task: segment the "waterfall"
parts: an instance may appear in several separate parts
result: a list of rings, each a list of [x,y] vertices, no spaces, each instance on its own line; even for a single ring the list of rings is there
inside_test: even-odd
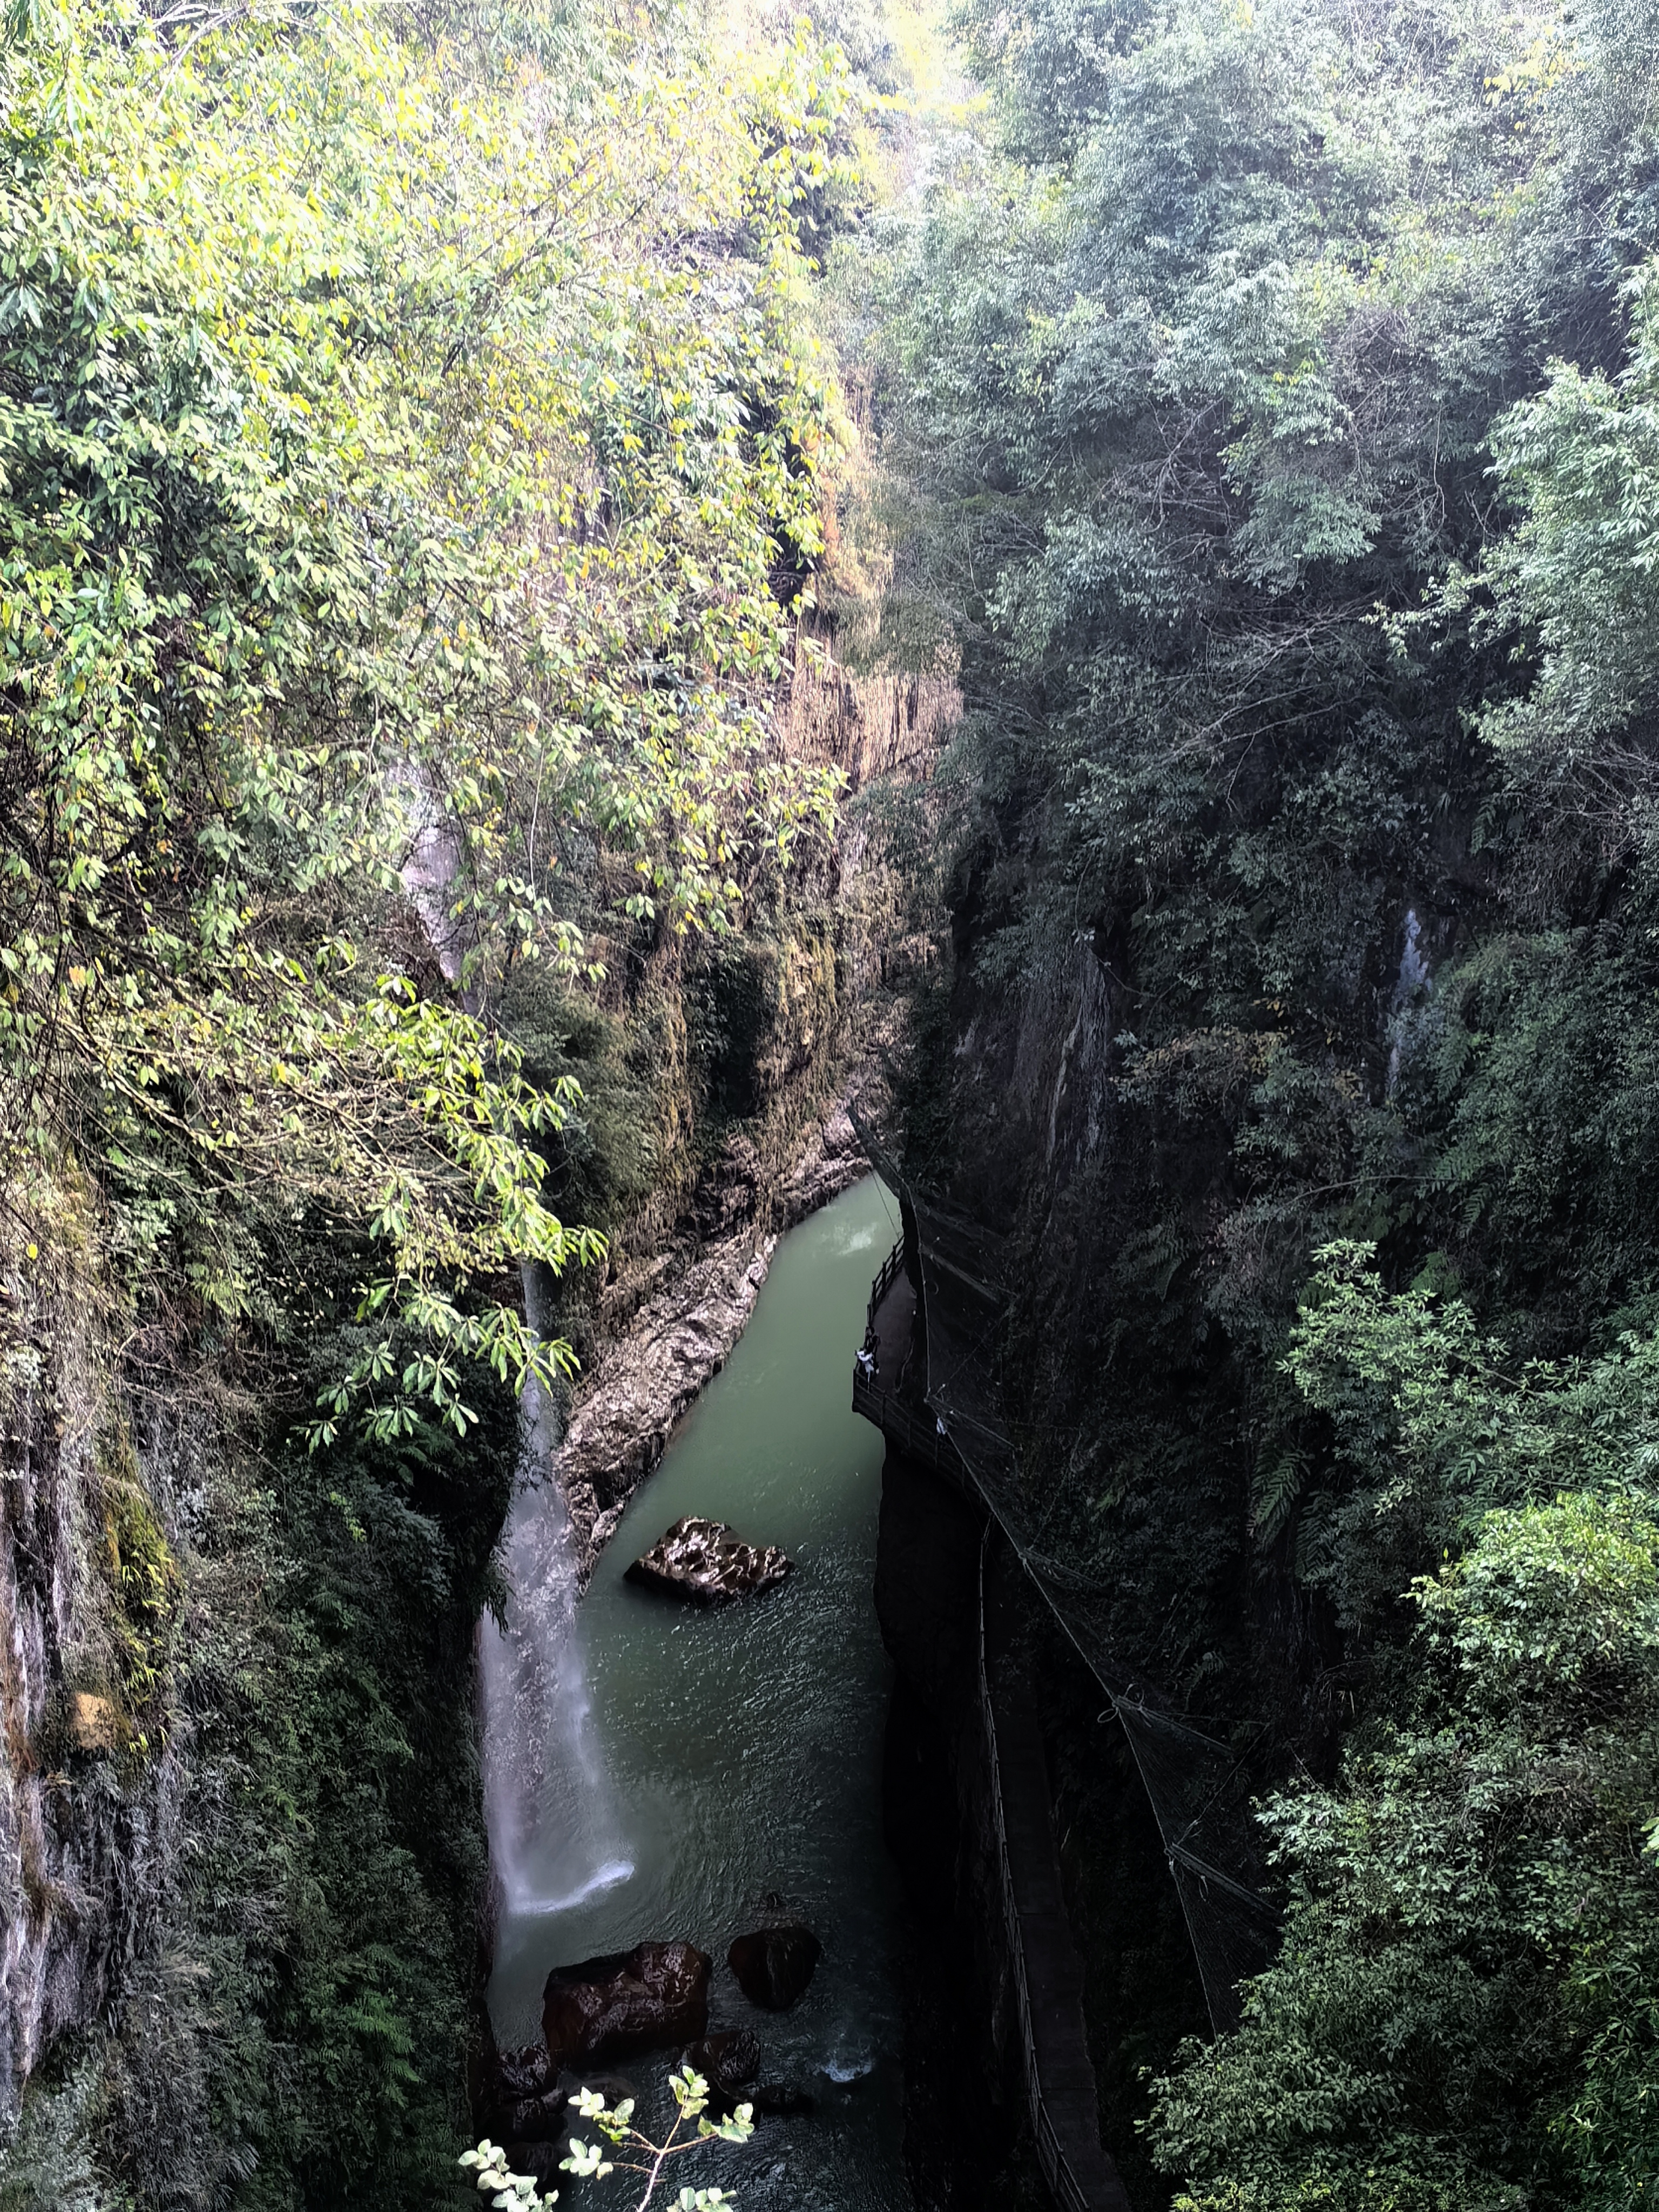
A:
[[[1397,1091],[1411,1014],[1432,988],[1433,977],[1421,945],[1421,925],[1414,908],[1408,907],[1405,919],[1405,940],[1392,1005],[1394,1035],[1386,1079],[1385,1096],[1392,1098]]]
[[[1413,908],[1408,908],[1406,915],[1405,939],[1395,995],[1395,1006],[1397,1011],[1407,1006],[1431,984],[1431,977],[1427,961],[1421,949],[1421,925]]]
[[[556,1476],[558,1411],[532,1379],[522,1397],[520,1464],[501,1550],[508,1595],[504,1628],[486,1617],[481,1630],[484,1806],[491,1857],[508,1914],[556,1914],[631,1877],[634,1863],[623,1855],[612,1791],[592,1738],[591,1702],[579,1632],[576,1562],[568,1506]],[[461,857],[457,835],[418,791],[416,835],[401,877],[448,981],[459,983],[465,946],[448,902]],[[548,1313],[544,1282],[534,1264],[525,1263],[521,1275],[526,1323],[544,1338]]]
[[[577,1567],[568,1510],[555,1469],[559,1430],[556,1410],[533,1381],[525,1391],[519,1474],[501,1548],[508,1594],[504,1628],[486,1618],[481,1633],[485,1814],[491,1855],[507,1913],[527,1916],[556,1914],[630,1878],[635,1868],[625,1854],[612,1790],[595,1743],[577,1606]],[[545,1303],[537,1270],[527,1265],[523,1273],[526,1319],[538,1334],[544,1332]]]

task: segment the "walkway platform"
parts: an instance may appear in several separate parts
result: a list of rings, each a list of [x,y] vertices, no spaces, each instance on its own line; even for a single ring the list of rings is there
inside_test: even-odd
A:
[[[1018,1569],[1012,1554],[1006,1551],[981,1565],[981,1681],[996,1796],[1004,1891],[1028,2058],[1028,2081],[1040,2160],[1057,2202],[1067,2212],[1129,2212],[1128,2200],[1115,2166],[1100,2142],[1097,2086],[1089,2053],[1083,2005],[1084,1974],[1065,1903],[1038,1708],[1028,1676],[1006,1657],[1015,1615],[1007,1577]]]
[[[987,1540],[981,1568],[979,1684],[998,1836],[1000,1885],[1018,2008],[1028,2094],[1039,2162],[1060,2212],[1131,2212],[1120,2176],[1100,2142],[1097,2087],[1089,2056],[1083,2008],[1083,1972],[1065,1905],[1039,1716],[1030,1681],[1007,1658],[1014,1615],[1006,1577],[1018,1571],[1017,1555],[997,1537],[995,1515],[954,1445],[916,1395],[901,1389],[910,1350],[916,1294],[903,1271],[902,1245],[891,1252],[872,1285],[865,1348],[873,1358],[873,1372],[860,1361],[854,1373],[853,1408],[881,1429],[890,1446],[920,1462],[979,1503],[987,1513]]]

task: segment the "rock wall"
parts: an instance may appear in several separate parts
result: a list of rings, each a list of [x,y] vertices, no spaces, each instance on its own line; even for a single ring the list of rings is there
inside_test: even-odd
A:
[[[1047,2203],[1032,2145],[1015,1992],[997,1865],[990,1777],[978,1688],[979,1512],[952,1487],[890,1449],[885,1462],[875,1595],[883,1637],[896,1668],[884,1751],[885,1826],[921,1936],[906,1978],[907,2161],[920,2212],[980,2212],[1015,2202]],[[1084,1966],[1084,2014],[1103,2140],[1135,2205],[1163,2203],[1168,2185],[1152,2171],[1135,2123],[1145,2106],[1144,2068],[1188,2035],[1208,2033],[1207,2013],[1157,1823],[1131,1751],[1098,1686],[1022,1573],[1004,1559],[1003,1664],[1018,1667],[1027,1690],[1013,1708],[1034,1715],[1042,1739],[1067,1918]]]
[[[3,1368],[0,1371],[0,1713],[8,1754],[0,1775],[0,2136],[16,2124],[24,2083],[58,2038],[96,2019],[159,1911],[177,1838],[181,1778],[179,1752],[160,1731],[146,1696],[155,1642],[167,1633],[166,1564],[178,1500],[158,1437],[134,1448],[125,1407],[115,1391],[90,1233],[73,1192],[39,1192],[3,1277]],[[145,1552],[164,1586],[134,1598],[132,1571]]]
[[[77,2212],[232,2203],[257,2170],[270,2204],[330,2203],[351,2126],[374,2136],[351,2196],[369,2212],[398,2212],[448,2182],[483,1847],[465,1691],[465,1656],[510,1480],[515,1409],[488,1398],[465,1452],[439,1444],[414,1464],[346,1443],[325,1465],[292,1446],[291,1421],[308,1407],[304,1367],[273,1395],[271,1367],[234,1364],[210,1318],[158,1298],[140,1316],[111,1278],[105,1221],[88,1192],[0,1192],[19,1234],[0,1270],[0,1714],[8,1752],[0,1781],[0,2201],[9,2212]],[[379,2053],[397,2038],[410,2057],[389,2076]]]

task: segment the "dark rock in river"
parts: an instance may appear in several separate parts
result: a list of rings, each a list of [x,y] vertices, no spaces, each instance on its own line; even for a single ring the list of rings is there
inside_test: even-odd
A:
[[[769,2083],[761,2085],[753,2091],[750,2100],[757,2113],[776,2117],[794,2117],[809,2115],[816,2110],[816,2099],[808,2092],[792,2084]]]
[[[553,2069],[544,2044],[493,2051],[485,2061],[479,2115],[483,2133],[507,2142],[514,2139],[551,2140],[561,2123],[566,2099],[555,2089]]]
[[[495,2069],[501,2093],[508,2100],[538,2096],[551,2086],[552,2069],[546,2045],[538,2044],[503,2049],[495,2053]]]
[[[799,1923],[787,1923],[737,1937],[728,1950],[728,1963],[745,1996],[755,2004],[768,2010],[784,2011],[794,2004],[808,1988],[823,1948],[811,1931]]]
[[[752,2081],[760,2069],[761,2050],[757,2039],[746,2028],[714,2033],[690,2046],[684,2054],[684,2062],[708,2081],[710,2112],[722,2118],[729,2116],[741,2099],[744,2085]]]
[[[675,1523],[645,1555],[635,1561],[625,1571],[628,1581],[702,1605],[717,1604],[754,1595],[782,1583],[792,1571],[792,1563],[778,1547],[751,1547],[726,1525],[697,1516],[685,1516]]]
[[[567,2131],[568,2097],[562,2090],[555,2089],[517,2101],[507,2107],[503,2116],[502,2136],[506,2142],[549,2142],[561,2141]]]
[[[642,1943],[629,1954],[613,1954],[552,1970],[544,1988],[543,2026],[553,2068],[621,2057],[695,2040],[706,2033],[711,1959],[687,1942]]]
[[[692,2045],[684,2054],[686,2063],[709,2082],[711,2089],[734,2090],[754,2080],[759,2069],[762,2051],[757,2039],[747,2029],[717,2032]]]

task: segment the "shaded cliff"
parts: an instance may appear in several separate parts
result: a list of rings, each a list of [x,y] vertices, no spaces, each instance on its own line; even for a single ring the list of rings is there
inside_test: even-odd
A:
[[[9,1198],[29,1234],[10,1276],[4,1541],[9,1779],[5,1808],[9,2202],[216,2203],[254,2181],[271,2203],[327,2194],[343,2160],[390,2205],[428,2188],[453,2154],[484,1863],[467,1682],[471,1643],[516,1451],[511,1401],[487,1405],[467,1451],[435,1438],[313,1459],[292,1436],[320,1376],[349,1354],[339,1334],[240,1349],[175,1309],[167,1328],[142,1315],[112,1268],[84,1188],[69,1200],[40,1183]]]
[[[940,148],[939,185],[911,221],[862,235],[842,271],[876,329],[884,459],[908,514],[890,624],[957,657],[965,714],[950,763],[949,915],[900,1106],[905,1169],[921,1189],[993,1231],[1009,1297],[973,1350],[994,1385],[1024,1523],[1087,1613],[1104,1674],[1200,1728],[1265,1818],[1242,1847],[1277,1886],[1289,1936],[1230,2035],[1187,2045],[1132,1955],[1139,1902],[1115,1906],[1115,1760],[1054,1676],[1052,1766],[1077,1807],[1067,1864],[1097,1980],[1099,2069],[1152,2124],[1143,2187],[1206,2207],[1611,2202],[1645,2186],[1652,2029],[1626,2030],[1599,1958],[1651,1976],[1659,1890],[1629,1788],[1652,1793],[1652,1668],[1632,1656],[1605,1705],[1504,1668],[1499,1587],[1543,1641],[1599,1632],[1633,1656],[1654,1558],[1650,1377],[1658,1269],[1652,602],[1629,522],[1651,495],[1644,422],[1659,379],[1651,168],[1659,46],[1652,10],[1590,7],[1561,25],[1520,112],[1510,18],[1482,3],[1444,12],[1428,48],[1397,12],[1358,19],[1311,0],[1231,11],[1194,2],[1173,9],[963,10],[994,149]],[[1574,1551],[1629,1524],[1616,1600],[1567,1602]],[[1553,1729],[1581,1778],[1568,1813],[1528,1780],[1527,1751]],[[1571,1863],[1589,1906],[1569,1929],[1525,1869]]]

